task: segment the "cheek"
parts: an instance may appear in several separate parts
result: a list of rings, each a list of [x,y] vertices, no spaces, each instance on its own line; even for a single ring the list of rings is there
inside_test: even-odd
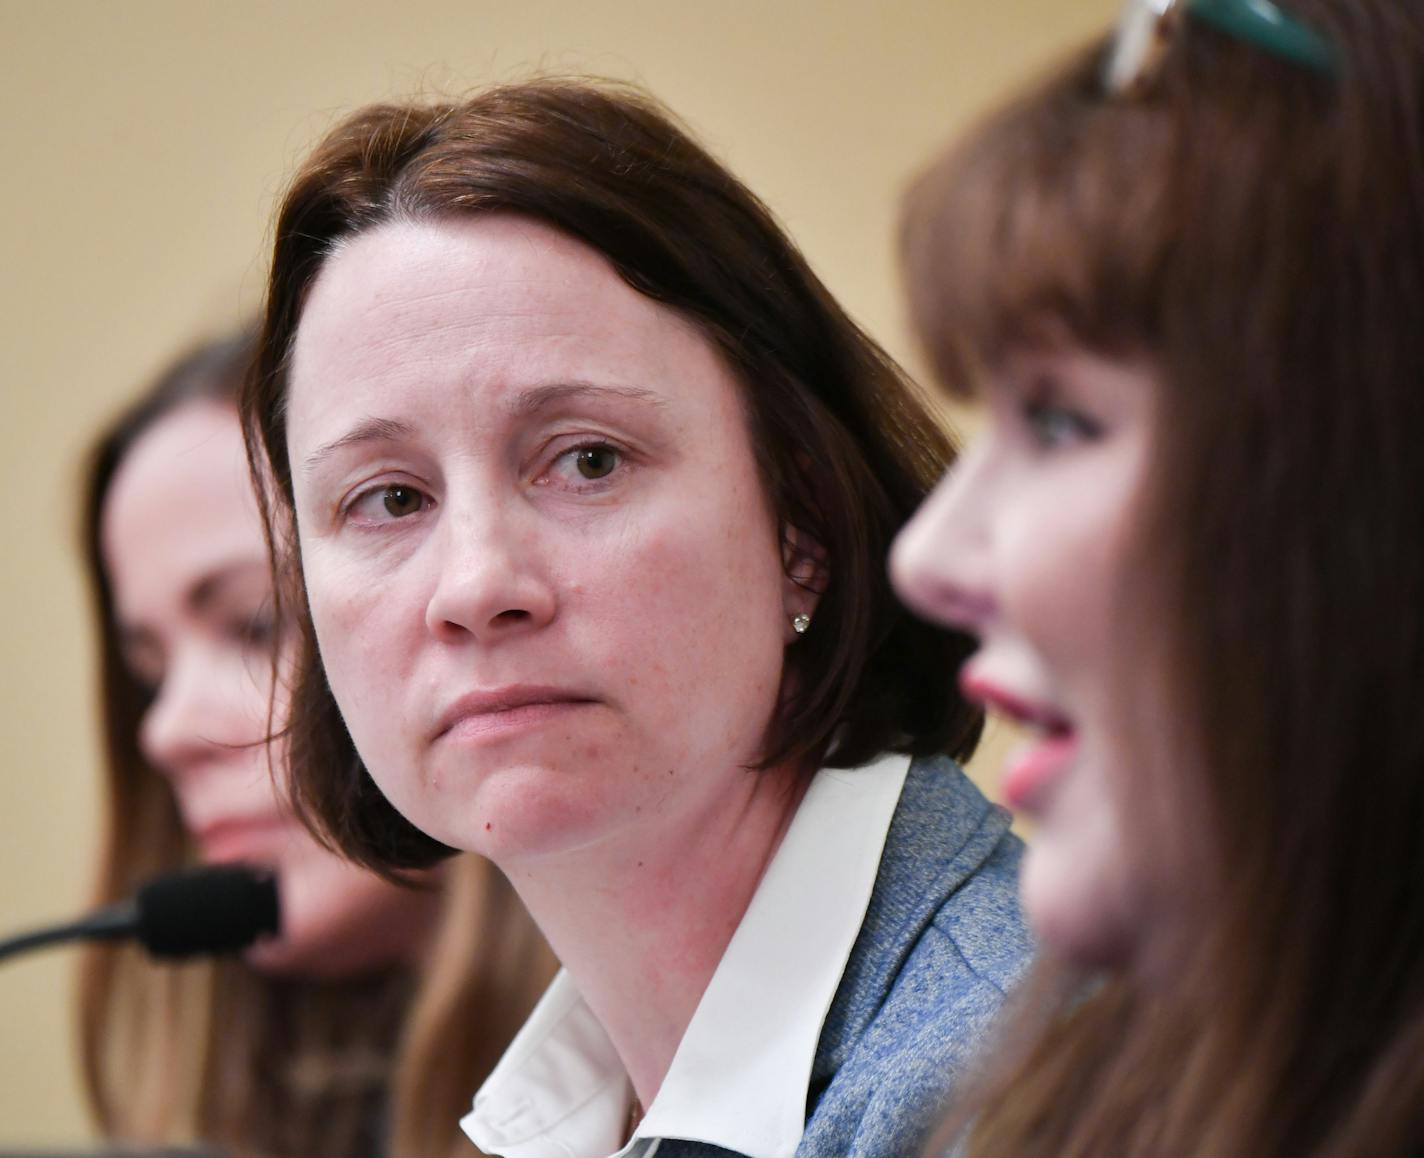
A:
[[[320,660],[333,691],[344,711],[359,707],[371,698],[367,689],[392,686],[390,680],[408,672],[409,647],[402,647],[402,633],[424,628],[421,610],[400,581],[399,573],[363,567],[360,562],[318,547],[304,556],[304,571],[311,617],[320,650]]]
[[[1065,505],[1046,494],[1041,500],[1015,512],[1004,526],[1000,597],[1006,614],[1054,667],[1058,676],[1069,679],[1078,668],[1105,669],[1118,628],[1118,614],[1125,589],[1126,527],[1116,511]]]
[[[409,730],[416,722],[412,713],[403,714],[393,689],[414,687],[411,674],[418,647],[409,634],[424,623],[411,601],[397,598],[401,586],[394,576],[375,574],[333,553],[318,548],[303,559],[310,611],[318,646],[317,660],[351,738],[367,766],[381,772],[408,767]],[[386,778],[377,779],[386,791]]]
[[[379,595],[384,581],[380,572],[361,565],[358,559],[325,543],[316,543],[302,548],[303,578],[314,625],[320,636],[329,637],[342,630],[355,626],[381,605]]]
[[[600,574],[585,576],[575,586],[574,597],[584,602],[588,611],[571,616],[579,625],[604,636],[598,651],[626,669],[628,682],[635,683],[646,708],[673,718],[686,718],[721,703],[727,713],[765,717],[779,688],[783,654],[783,579],[778,548],[769,515],[733,502],[722,509],[669,511],[667,517],[644,521],[608,556]]]

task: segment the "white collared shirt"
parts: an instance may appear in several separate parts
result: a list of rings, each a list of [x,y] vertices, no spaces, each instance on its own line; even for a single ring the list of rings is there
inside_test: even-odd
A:
[[[807,1091],[820,1034],[869,904],[888,830],[909,768],[909,756],[892,755],[859,769],[824,769],[816,774],[694,1013],[662,1085],[631,1141],[626,1142],[632,1085],[610,1041],[566,973],[561,971],[476,1097],[461,1126],[478,1147],[504,1158],[652,1158],[662,1137],[701,1141],[753,1158],[791,1158],[804,1132]]]

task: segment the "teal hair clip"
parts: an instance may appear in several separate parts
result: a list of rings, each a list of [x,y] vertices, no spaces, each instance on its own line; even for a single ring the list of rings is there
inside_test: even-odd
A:
[[[1332,45],[1325,37],[1268,0],[1128,0],[1103,69],[1104,88],[1113,95],[1129,90],[1141,80],[1170,37],[1180,16],[1196,18],[1225,34],[1254,45],[1271,54],[1319,72],[1333,74],[1336,69],[1336,55]]]

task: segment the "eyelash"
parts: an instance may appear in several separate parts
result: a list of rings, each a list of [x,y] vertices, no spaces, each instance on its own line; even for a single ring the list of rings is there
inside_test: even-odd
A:
[[[364,526],[378,526],[402,520],[429,509],[433,501],[419,488],[400,482],[384,482],[362,489],[355,493],[342,509],[345,520]],[[395,515],[387,510],[386,517],[361,517],[360,508],[371,500],[390,498],[394,492],[408,492],[417,498],[421,504],[418,510],[405,515]]]
[[[604,475],[591,478],[584,476],[581,484],[576,482],[573,488],[582,493],[602,488],[609,477],[627,466],[629,457],[625,449],[606,439],[588,439],[565,449],[555,456],[549,467],[535,479],[535,485],[546,486],[559,463],[568,462],[572,470],[578,470],[579,456],[593,452],[611,452],[615,462]]]
[[[269,656],[277,646],[280,631],[270,608],[270,604],[250,615],[238,614],[218,621],[215,625],[225,639],[246,651]],[[141,711],[147,711],[161,694],[167,671],[142,674],[127,660],[126,665]]]
[[[1021,403],[1021,415],[1032,439],[1041,449],[1050,450],[1096,441],[1103,433],[1103,427],[1099,422],[1078,410],[1047,398],[1030,398]]]
[[[229,636],[244,647],[254,650],[270,651],[275,644],[278,634],[278,626],[269,609],[262,609],[249,616],[234,618],[228,625]]]
[[[397,482],[384,482],[367,487],[354,494],[342,509],[343,518],[369,526],[379,526],[399,521],[424,512],[434,505],[434,499],[414,485]],[[570,480],[563,487],[576,493],[592,493],[611,485],[608,481],[613,474],[621,474],[629,465],[630,455],[625,449],[607,438],[585,440],[561,450],[532,482],[539,487],[557,485],[554,475],[560,463],[568,461],[571,470],[577,470],[578,457],[589,452],[609,452],[615,460],[605,475],[592,478],[585,478],[578,482]],[[420,508],[405,515],[395,515],[387,512],[387,516],[360,520],[358,508],[373,500],[386,498],[396,491],[411,492],[420,502]]]

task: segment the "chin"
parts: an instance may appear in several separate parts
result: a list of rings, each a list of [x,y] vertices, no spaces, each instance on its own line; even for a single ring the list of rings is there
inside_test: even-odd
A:
[[[280,936],[262,941],[248,949],[243,955],[244,962],[255,971],[276,976],[300,976],[318,973],[299,944],[294,944],[286,938]]]
[[[626,820],[624,804],[615,792],[604,790],[605,778],[583,776],[534,764],[508,767],[480,781],[476,790],[460,801],[445,800],[437,815],[409,813],[407,818],[429,836],[459,850],[477,853],[498,864],[583,848],[617,832]]]
[[[439,902],[439,889],[409,889],[392,884],[312,844],[299,856],[290,857],[278,867],[281,890],[281,934],[255,944],[243,956],[248,966],[263,974],[332,980],[403,966],[424,942]],[[423,875],[432,886],[440,881],[439,871]]]
[[[280,936],[258,943],[244,953],[243,958],[246,964],[257,972],[275,977],[298,977],[331,981],[377,971],[397,965],[399,959],[380,939],[361,938],[351,934],[344,940],[299,936]]]
[[[1116,889],[1091,883],[1055,861],[1034,856],[1032,849],[1024,862],[1020,891],[1026,917],[1039,943],[1052,956],[1072,966],[1087,970],[1109,970],[1122,968],[1131,963],[1133,939]]]

